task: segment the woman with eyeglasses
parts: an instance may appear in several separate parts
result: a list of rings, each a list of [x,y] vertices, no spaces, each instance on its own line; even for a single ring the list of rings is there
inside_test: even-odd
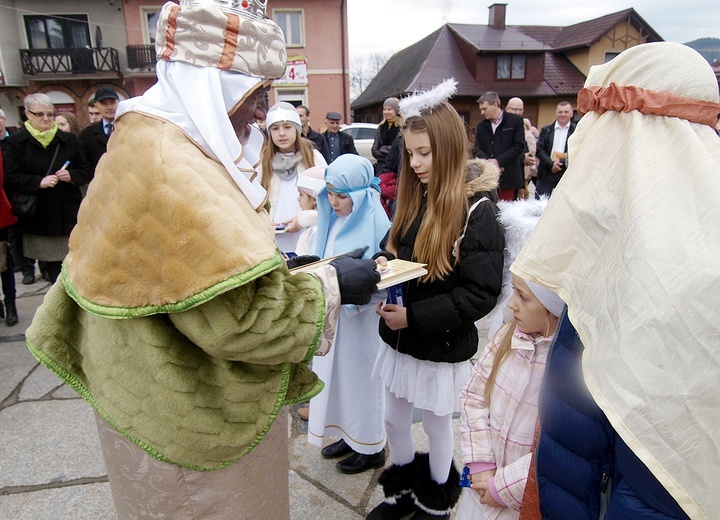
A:
[[[77,222],[77,215],[82,198],[79,186],[88,183],[92,178],[93,172],[86,160],[76,136],[59,130],[55,118],[53,103],[46,94],[30,94],[23,100],[27,120],[22,128],[9,138],[5,151],[5,188],[12,201],[14,194],[32,195],[36,197],[34,208],[19,216],[20,229],[23,234],[23,256],[46,262],[44,277],[53,284],[60,273],[62,262],[68,251],[69,234]]]

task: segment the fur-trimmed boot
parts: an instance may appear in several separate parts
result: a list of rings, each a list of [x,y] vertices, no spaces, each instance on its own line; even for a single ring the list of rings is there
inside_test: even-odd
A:
[[[385,497],[384,501],[373,509],[366,518],[366,520],[399,520],[406,516],[411,514],[416,511],[417,507],[414,502],[412,495],[412,489],[414,478],[414,467],[415,461],[402,465],[392,465],[383,471],[379,478],[379,482],[382,486]]]
[[[430,469],[428,454],[417,454],[415,458],[415,475],[413,493],[418,510],[411,518],[411,520],[448,520],[452,510],[460,498],[461,493],[459,472],[452,462],[447,482],[439,484],[432,479]]]

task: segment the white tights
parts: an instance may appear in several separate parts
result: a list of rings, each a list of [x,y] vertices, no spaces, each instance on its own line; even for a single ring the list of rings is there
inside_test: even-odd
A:
[[[386,388],[386,398],[385,425],[390,452],[390,456],[394,464],[403,465],[410,463],[414,459],[415,451],[411,427],[412,423],[413,404],[404,399],[398,398]],[[454,449],[454,439],[452,427],[452,414],[439,416],[428,410],[423,410],[422,421],[423,428],[429,439],[429,461],[432,480],[439,484],[446,483],[452,462]]]

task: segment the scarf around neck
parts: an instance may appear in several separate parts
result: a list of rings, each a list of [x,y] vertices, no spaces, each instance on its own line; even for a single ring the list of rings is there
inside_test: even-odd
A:
[[[297,172],[297,166],[302,160],[301,152],[297,151],[293,153],[283,153],[279,152],[275,154],[272,160],[272,168],[274,173],[283,181],[293,178]]]
[[[25,121],[24,125],[33,138],[35,138],[44,148],[48,147],[54,138],[58,130],[57,124],[53,121],[53,125],[48,131],[41,131],[32,126],[29,121]]]

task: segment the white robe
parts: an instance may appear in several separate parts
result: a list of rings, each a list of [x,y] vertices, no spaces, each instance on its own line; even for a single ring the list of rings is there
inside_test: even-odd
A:
[[[323,391],[310,401],[308,432],[309,444],[322,447],[324,436],[340,436],[356,452],[364,454],[375,454],[384,448],[386,441],[384,425],[384,389],[381,381],[370,379],[376,355],[382,343],[378,333],[379,317],[374,310],[378,302],[386,300],[386,291],[380,291],[374,295],[370,303],[359,307],[344,305],[340,311],[333,345],[327,355],[313,358],[313,370],[325,384]],[[332,256],[332,245],[337,232],[344,223],[344,219],[338,219],[330,230],[325,255]]]
[[[268,193],[268,200],[270,204],[269,214],[271,222],[278,223],[285,222],[295,218],[300,211],[300,206],[298,201],[297,176],[307,169],[302,160],[297,166],[297,173],[291,179],[281,180],[277,175],[273,175]],[[275,243],[282,252],[295,252],[295,248],[300,235],[300,231],[293,233],[277,233]],[[313,158],[315,166],[326,166],[325,158],[317,150],[313,150]],[[258,165],[258,176],[262,176],[262,168]]]

